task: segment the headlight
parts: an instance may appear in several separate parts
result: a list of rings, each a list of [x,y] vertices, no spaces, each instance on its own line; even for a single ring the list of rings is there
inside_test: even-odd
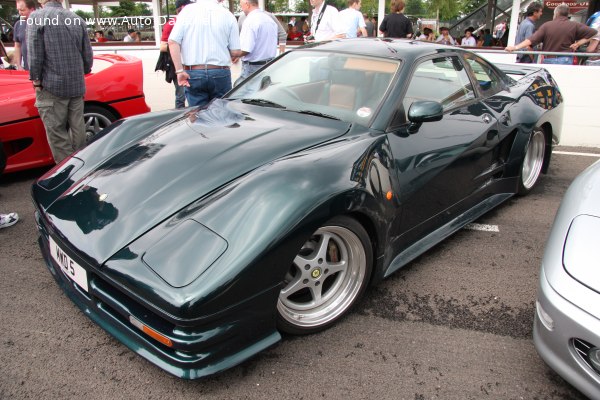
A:
[[[581,283],[600,293],[600,241],[598,232],[600,232],[600,218],[588,215],[580,215],[574,218],[569,229],[565,243],[563,257],[563,264],[566,270],[570,275]]]

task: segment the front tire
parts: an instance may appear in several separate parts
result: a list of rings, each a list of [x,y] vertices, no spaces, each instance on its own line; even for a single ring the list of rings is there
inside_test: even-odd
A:
[[[544,163],[546,148],[546,138],[544,132],[539,128],[535,128],[532,132],[528,142],[525,155],[522,163],[518,191],[518,195],[524,195],[529,193],[537,183],[539,180]]]
[[[327,329],[346,314],[363,294],[370,279],[373,261],[373,250],[367,233],[360,223],[350,217],[340,216],[332,219],[319,229],[306,241],[293,261],[285,278],[285,285],[280,293],[277,305],[278,317],[278,329],[293,334],[310,334]]]

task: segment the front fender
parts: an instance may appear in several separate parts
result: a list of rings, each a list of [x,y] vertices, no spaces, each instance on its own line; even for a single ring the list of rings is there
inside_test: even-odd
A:
[[[229,184],[207,197],[187,207],[109,260],[103,270],[131,292],[135,292],[149,304],[157,304],[163,314],[189,320],[213,316],[247,301],[260,293],[270,293],[274,312],[281,283],[299,249],[315,230],[334,216],[344,214],[360,214],[363,223],[369,223],[375,244],[385,241],[376,239],[386,234],[386,221],[390,221],[396,207],[380,189],[386,185],[374,184],[373,171],[377,167],[378,183],[385,174],[381,170],[387,162],[383,156],[385,137],[373,137],[365,135],[354,140],[345,140],[296,154],[266,165]],[[226,250],[209,268],[198,268],[202,274],[185,286],[176,288],[169,285],[140,262],[142,254],[171,232],[180,224],[192,219],[227,241]],[[172,268],[193,268],[188,266],[172,265]]]

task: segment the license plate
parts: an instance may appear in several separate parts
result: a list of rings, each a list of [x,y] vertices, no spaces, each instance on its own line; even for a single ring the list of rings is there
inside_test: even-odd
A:
[[[50,252],[52,257],[58,264],[65,275],[72,280],[85,291],[88,292],[88,283],[86,270],[79,265],[64,252],[54,241],[50,236],[49,241]]]

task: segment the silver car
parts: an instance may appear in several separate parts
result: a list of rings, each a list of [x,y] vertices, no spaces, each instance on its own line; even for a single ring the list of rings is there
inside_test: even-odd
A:
[[[589,167],[576,178],[569,188],[563,199],[557,214],[546,247],[541,268],[534,326],[534,344],[539,354],[550,367],[584,394],[591,398],[600,399],[600,160]]]

